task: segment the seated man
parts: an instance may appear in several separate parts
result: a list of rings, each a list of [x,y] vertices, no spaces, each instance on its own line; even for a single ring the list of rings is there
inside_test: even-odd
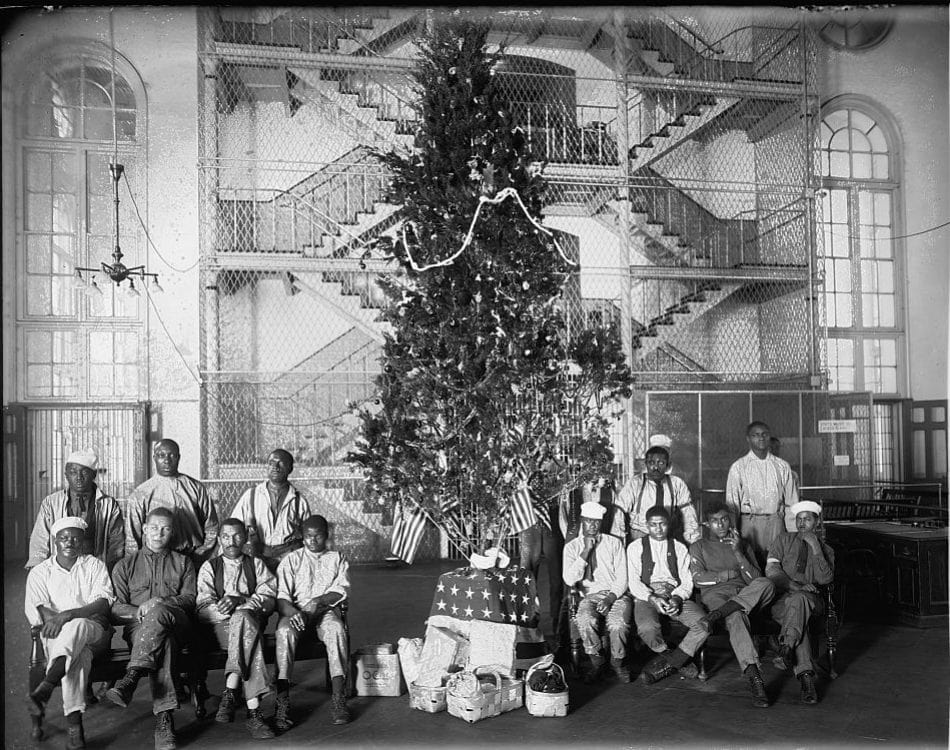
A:
[[[799,501],[791,509],[798,531],[779,534],[768,551],[766,574],[774,583],[778,598],[772,608],[772,616],[781,626],[779,641],[781,658],[787,664],[794,660],[794,672],[801,684],[801,700],[807,704],[814,704],[818,702],[808,625],[811,617],[824,613],[824,601],[817,587],[830,584],[834,576],[834,554],[832,548],[820,541],[816,533],[822,506],[812,501]]]
[[[724,619],[731,645],[741,669],[747,676],[753,697],[753,706],[768,707],[769,703],[760,669],[759,656],[752,638],[748,616],[757,608],[767,606],[774,597],[774,586],[768,578],[762,577],[761,573],[733,525],[729,511],[723,503],[713,502],[704,507],[705,526],[709,528],[713,538],[696,541],[690,546],[691,568],[694,584],[700,591],[702,604],[711,611],[702,619],[710,629],[717,622]]]
[[[112,576],[116,597],[112,610],[113,617],[125,625],[123,636],[132,650],[126,674],[106,693],[108,699],[120,706],[128,707],[140,678],[149,676],[156,724],[154,735],[156,750],[173,750],[177,746],[174,731],[173,712],[179,705],[174,679],[176,660],[181,647],[190,636],[190,614],[194,611],[196,595],[196,573],[189,556],[169,549],[174,521],[172,512],[165,507],[156,507],[147,514],[143,528],[143,548],[124,557],[114,568]]]
[[[266,622],[273,609],[276,596],[276,579],[261,559],[243,553],[247,532],[243,522],[235,518],[228,518],[220,525],[219,540],[222,554],[205,562],[197,574],[197,618],[211,634],[214,643],[228,652],[225,668],[226,682],[215,720],[224,724],[233,721],[237,689],[243,680],[247,711],[246,726],[253,739],[271,739],[276,736],[263,720],[260,709],[260,698],[271,691],[270,677],[264,661],[261,639]]]
[[[244,492],[231,512],[232,517],[242,520],[248,529],[248,550],[261,556],[270,569],[275,572],[281,559],[291,552],[301,547],[300,523],[310,514],[308,502],[304,494],[288,480],[294,468],[294,458],[287,450],[277,449],[268,456],[268,479]]]
[[[56,552],[30,570],[26,583],[25,612],[31,626],[38,627],[47,658],[47,669],[44,679],[28,696],[27,705],[32,717],[32,738],[42,740],[42,721],[47,703],[55,686],[61,683],[68,733],[67,748],[85,748],[82,714],[86,709],[85,689],[94,654],[109,650],[113,630],[108,620],[109,607],[115,597],[105,563],[93,555],[81,554],[88,525],[81,517],[67,516],[54,522],[51,529]]]
[[[315,633],[327,648],[332,693],[331,712],[333,724],[345,724],[351,720],[346,704],[345,686],[348,645],[344,625],[337,607],[348,595],[350,584],[348,576],[348,561],[341,552],[327,550],[328,524],[324,517],[315,514],[302,523],[303,548],[292,552],[282,560],[278,568],[278,595],[277,608],[280,616],[276,632],[276,660],[277,676],[276,727],[283,732],[294,725],[289,716],[289,690],[297,643],[303,632]]]
[[[627,637],[630,625],[631,602],[627,589],[627,566],[622,543],[617,539],[600,531],[606,508],[598,502],[584,502],[581,507],[581,535],[566,544],[563,553],[563,577],[564,583],[579,590],[583,597],[578,605],[575,619],[584,649],[590,659],[590,667],[584,676],[585,682],[594,682],[600,675],[606,661],[601,654],[601,633],[605,626],[609,636],[612,669],[621,682],[630,682],[629,670],[625,663]]]
[[[678,670],[683,676],[697,677],[698,670],[691,660],[708,635],[708,631],[702,622],[704,612],[701,606],[689,600],[693,587],[688,551],[683,544],[669,537],[670,512],[662,506],[655,506],[646,512],[648,536],[634,540],[627,548],[628,584],[634,599],[634,616],[639,636],[645,645],[657,654],[643,669],[640,680],[649,684],[665,678]],[[670,618],[686,626],[688,632],[676,649],[668,649],[661,632],[661,616]]]

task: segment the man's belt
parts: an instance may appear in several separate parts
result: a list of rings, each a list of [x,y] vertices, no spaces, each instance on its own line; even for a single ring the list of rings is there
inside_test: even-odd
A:
[[[761,513],[741,512],[741,516],[758,517],[766,517],[770,516],[777,515],[778,511],[767,513]]]

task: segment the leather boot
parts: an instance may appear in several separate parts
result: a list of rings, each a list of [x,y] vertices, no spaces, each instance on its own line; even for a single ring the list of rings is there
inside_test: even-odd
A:
[[[128,669],[123,677],[115,683],[115,685],[106,692],[106,697],[112,702],[124,708],[128,707],[138,683],[141,678],[145,675],[145,671],[139,668],[132,667]]]
[[[605,658],[598,654],[589,656],[590,662],[589,666],[584,672],[582,676],[583,681],[588,684],[596,682],[599,678],[605,664]]]
[[[233,721],[235,712],[236,695],[234,689],[225,687],[222,692],[220,702],[215,717],[215,721],[219,723],[229,723]]]
[[[79,714],[78,721],[70,721],[67,725],[67,737],[66,750],[81,750],[86,747],[81,714]]]
[[[350,722],[351,716],[346,704],[346,699],[343,693],[334,693],[331,697],[331,715],[332,723],[336,725],[345,724]]]
[[[807,671],[800,674],[798,677],[801,684],[801,699],[803,703],[812,705],[818,703],[818,696],[815,683],[815,675],[813,671]]]
[[[675,673],[677,669],[669,660],[669,651],[655,655],[644,667],[640,675],[640,681],[646,684],[651,684],[659,681]]]
[[[36,741],[41,741],[45,736],[42,724],[43,716],[39,715],[31,715],[31,725],[30,738]]]
[[[251,737],[258,740],[267,739],[273,739],[276,735],[264,721],[260,708],[255,709],[247,709],[247,714],[245,724]]]
[[[176,737],[174,731],[173,711],[167,710],[159,713],[156,717],[156,723],[154,733],[154,744],[155,750],[176,750],[177,746]]]
[[[702,618],[700,622],[707,630],[711,630],[716,623],[724,619],[735,612],[743,610],[741,604],[731,599],[718,608],[711,611]]]
[[[45,715],[45,707],[50,698],[55,685],[43,679],[39,684],[27,697],[26,705],[29,712],[32,716],[37,716],[42,719]]]
[[[294,726],[294,722],[289,718],[290,704],[289,691],[285,691],[276,693],[275,716],[275,725],[278,730],[283,732],[288,730]]]
[[[753,706],[758,707],[769,707],[769,702],[761,672],[757,664],[750,664],[745,670],[753,698]]]
[[[623,662],[623,658],[613,658],[611,661],[611,667],[619,682],[624,683],[629,683],[631,679],[630,673],[628,667]]]

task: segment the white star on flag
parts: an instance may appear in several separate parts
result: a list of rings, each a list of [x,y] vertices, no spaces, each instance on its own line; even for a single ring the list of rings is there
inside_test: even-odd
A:
[[[474,613],[471,607],[467,607],[464,611],[464,612],[467,617],[472,617],[470,616]]]
[[[530,597],[527,595],[523,595],[522,598],[523,602],[526,604],[530,602]]]
[[[471,599],[474,593],[472,589],[470,588],[468,589],[467,589],[465,593],[467,598]]]
[[[512,602],[516,602],[518,597],[516,593],[512,591],[509,595],[509,599],[510,598]]]
[[[444,600],[440,600],[437,604],[439,610],[444,610],[446,607],[446,603]]]
[[[531,578],[530,576],[525,576],[524,581],[526,585],[529,585],[530,584],[532,579]]]
[[[487,608],[480,611],[482,612],[482,613],[487,620],[492,614],[492,610],[491,610]]]
[[[517,620],[517,615],[514,613],[509,613],[508,616],[511,621],[514,622]]]
[[[453,615],[457,614],[458,610],[458,608],[457,606],[453,604],[451,607],[451,610]]]
[[[440,581],[437,586],[437,592],[443,592],[445,587],[444,588],[444,584]]]
[[[520,615],[521,619],[525,621],[529,620],[528,619],[527,615],[523,613],[524,614]]]
[[[487,600],[490,599],[490,594],[488,590],[487,589],[483,589],[481,593],[483,598],[483,599]]]
[[[514,582],[515,584],[520,580],[518,576],[513,574],[511,579],[513,584]]]
[[[457,595],[459,590],[457,586],[453,585],[451,589],[450,588],[451,593],[453,596]]]

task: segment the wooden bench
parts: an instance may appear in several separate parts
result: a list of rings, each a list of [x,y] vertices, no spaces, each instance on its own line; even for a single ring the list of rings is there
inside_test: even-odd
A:
[[[119,679],[125,674],[130,657],[130,649],[117,636],[122,625],[118,625],[111,650],[97,656],[93,659],[89,683],[100,682],[111,683]],[[208,715],[203,702],[209,697],[197,689],[197,672],[199,665],[192,657],[190,647],[186,645],[180,651],[179,662],[182,666],[181,672],[188,675],[187,692],[197,718],[203,718]],[[29,664],[29,691],[33,690],[45,676],[47,664],[39,627],[32,627],[31,632],[32,643]],[[308,633],[298,641],[295,662],[323,659],[327,659],[326,646],[312,633]],[[201,652],[207,671],[224,669],[227,661],[227,651],[218,647]],[[265,662],[270,665],[275,664],[276,648],[276,638],[274,632],[264,632],[262,645]],[[348,604],[345,600],[337,606],[343,621],[347,644],[349,644]],[[330,687],[329,661],[325,664],[326,686]],[[351,693],[351,676],[346,668],[347,694]]]

